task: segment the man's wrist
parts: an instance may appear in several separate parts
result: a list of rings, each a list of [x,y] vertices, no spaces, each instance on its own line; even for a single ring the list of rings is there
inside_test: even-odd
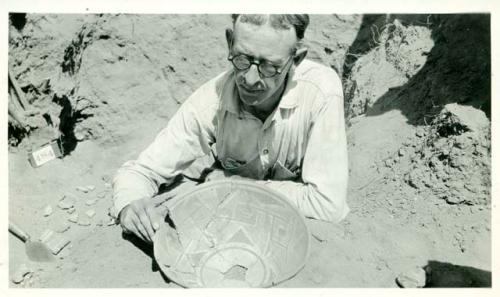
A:
[[[128,204],[123,207],[122,208],[118,213],[115,218],[115,222],[118,224],[120,223],[122,215],[130,206],[130,204]]]

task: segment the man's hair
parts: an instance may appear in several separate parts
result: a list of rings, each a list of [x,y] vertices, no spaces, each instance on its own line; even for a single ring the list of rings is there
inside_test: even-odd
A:
[[[305,31],[309,23],[309,16],[306,14],[270,14],[266,15],[260,14],[232,14],[233,26],[237,20],[244,23],[249,23],[257,25],[263,25],[269,23],[272,28],[279,29],[290,29],[292,26],[295,30],[298,40],[302,40],[304,37]]]

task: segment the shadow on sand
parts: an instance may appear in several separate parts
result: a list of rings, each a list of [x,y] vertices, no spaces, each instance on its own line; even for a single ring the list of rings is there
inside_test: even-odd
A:
[[[426,288],[453,288],[480,287],[491,288],[491,272],[471,267],[456,265],[448,263],[436,261],[429,261],[427,265],[424,268],[427,273]]]

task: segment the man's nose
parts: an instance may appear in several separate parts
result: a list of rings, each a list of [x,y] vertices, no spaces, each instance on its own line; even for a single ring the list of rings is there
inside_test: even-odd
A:
[[[253,86],[261,80],[257,65],[254,64],[248,69],[244,76],[245,80],[245,83],[249,86]]]

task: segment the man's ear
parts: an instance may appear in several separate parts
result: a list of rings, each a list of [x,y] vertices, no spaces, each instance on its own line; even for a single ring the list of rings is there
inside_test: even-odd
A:
[[[301,47],[297,49],[294,58],[294,62],[295,66],[297,66],[303,61],[306,56],[308,52],[308,48],[306,47]]]
[[[227,28],[226,31],[226,39],[228,44],[228,48],[230,52],[233,42],[234,33],[232,29]]]

